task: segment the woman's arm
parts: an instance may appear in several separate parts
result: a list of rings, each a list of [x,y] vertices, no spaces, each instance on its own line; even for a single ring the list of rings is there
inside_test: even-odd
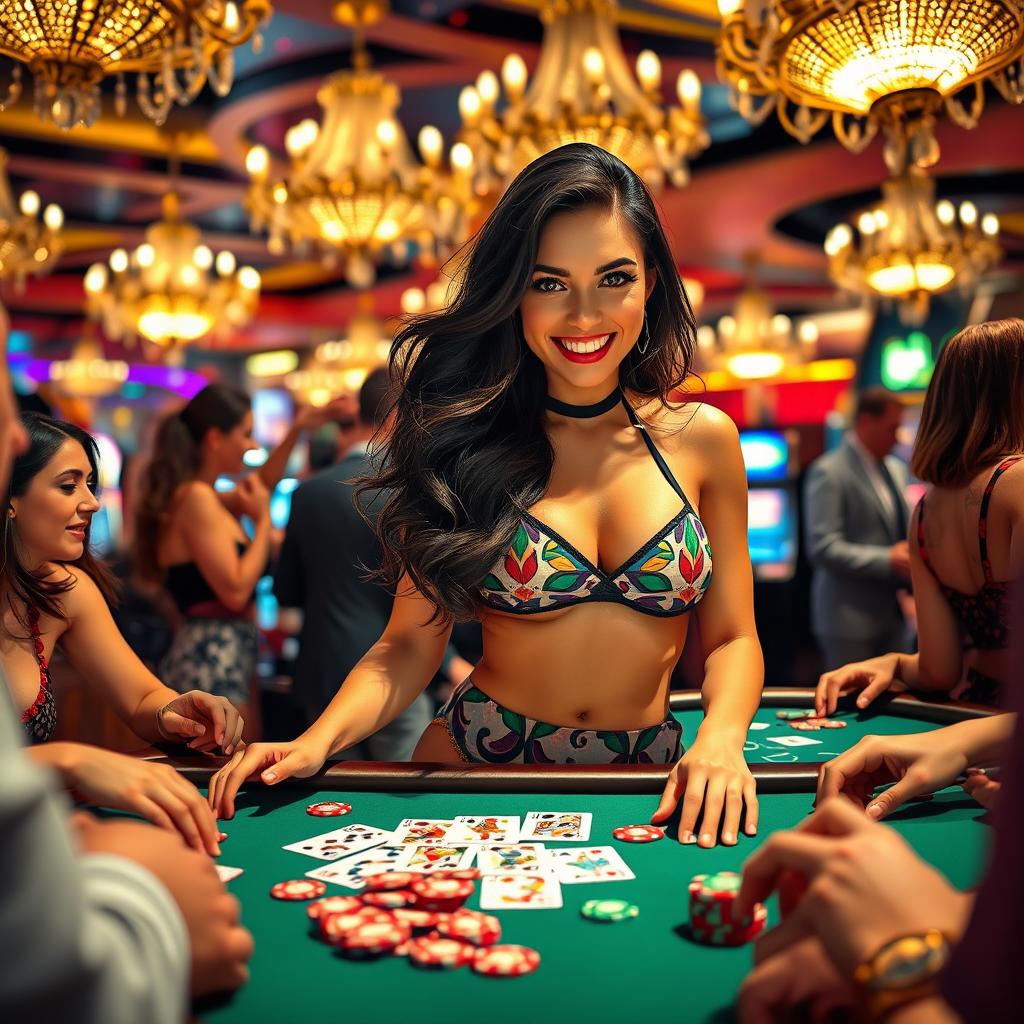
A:
[[[255,585],[265,570],[269,554],[271,523],[266,492],[259,481],[248,478],[239,484],[238,491],[246,506],[243,512],[250,515],[255,525],[254,535],[245,552],[239,555],[236,540],[231,530],[226,529],[226,520],[215,491],[204,483],[196,483],[189,487],[180,504],[176,517],[187,545],[203,577],[207,581],[221,603],[233,611],[240,612],[250,603]]]
[[[399,583],[390,618],[381,637],[353,668],[324,712],[300,737],[289,743],[254,743],[238,753],[211,780],[208,798],[216,816],[232,818],[237,789],[254,774],[269,785],[293,777],[307,777],[317,771],[331,754],[358,742],[389,723],[411,705],[439,668],[452,628],[439,630],[428,622],[434,607],[416,589],[406,576]]]
[[[267,489],[272,492],[283,476],[290,456],[302,432],[308,430],[315,430],[331,419],[351,420],[358,417],[358,401],[355,395],[343,394],[338,396],[327,405],[319,408],[310,406],[302,407],[296,411],[292,425],[282,440],[259,469],[259,475]]]
[[[717,843],[720,823],[723,844],[736,844],[741,817],[746,807],[746,833],[756,833],[758,809],[754,779],[744,759],[743,748],[749,724],[758,708],[763,684],[763,659],[757,636],[753,610],[753,582],[747,535],[747,498],[746,477],[735,424],[721,412],[705,405],[687,414],[693,421],[692,449],[701,454],[706,467],[700,493],[700,515],[712,547],[713,579],[696,609],[705,650],[705,677],[701,692],[706,715],[696,737],[671,774],[652,822],[666,820],[682,796],[679,841],[710,847]],[[699,819],[701,824],[699,839],[693,835]]]
[[[147,669],[121,635],[97,586],[87,574],[79,570],[74,573],[76,584],[62,597],[69,622],[58,641],[68,659],[90,685],[108,700],[119,717],[139,736],[149,741],[172,740],[203,742],[204,748],[216,743],[230,753],[241,734],[242,722],[236,710],[223,698],[196,691],[180,694],[166,686]]]

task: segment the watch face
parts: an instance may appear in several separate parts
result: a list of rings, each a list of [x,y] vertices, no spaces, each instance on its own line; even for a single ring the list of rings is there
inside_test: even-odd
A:
[[[882,949],[874,959],[874,977],[870,987],[887,990],[899,989],[913,986],[935,975],[944,964],[948,949],[941,935],[930,933],[926,935],[899,938]]]

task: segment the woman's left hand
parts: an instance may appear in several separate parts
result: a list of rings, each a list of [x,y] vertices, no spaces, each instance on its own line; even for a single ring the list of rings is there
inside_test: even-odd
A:
[[[696,843],[708,849],[716,844],[721,823],[721,837],[723,845],[736,845],[741,817],[746,806],[745,833],[751,836],[757,832],[758,806],[755,781],[743,756],[742,747],[733,742],[711,737],[703,738],[699,736],[671,771],[658,808],[650,820],[654,824],[668,819],[682,798],[682,811],[678,834],[679,841],[685,844]],[[699,818],[701,822],[699,838],[694,835]]]
[[[193,690],[181,695],[159,709],[156,713],[158,732],[167,739],[189,741],[188,746],[196,750],[207,752],[219,747],[226,756],[232,754],[241,739],[244,723],[238,711],[227,699],[197,690]]]

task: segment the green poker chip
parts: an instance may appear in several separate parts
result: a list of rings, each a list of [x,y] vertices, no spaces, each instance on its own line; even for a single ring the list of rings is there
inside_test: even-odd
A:
[[[639,907],[622,899],[590,899],[585,902],[581,908],[581,915],[589,920],[601,922],[617,922],[637,917],[639,913]]]

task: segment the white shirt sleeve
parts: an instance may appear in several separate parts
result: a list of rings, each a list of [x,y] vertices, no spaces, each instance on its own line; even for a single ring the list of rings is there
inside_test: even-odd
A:
[[[0,951],[0,1019],[6,1024],[60,1021],[64,1024],[182,1024],[186,1014],[190,959],[187,933],[181,914],[166,888],[149,872],[128,859],[111,855],[80,855],[73,849],[67,825],[68,803],[59,792],[52,776],[25,758],[3,677],[0,673]]]

